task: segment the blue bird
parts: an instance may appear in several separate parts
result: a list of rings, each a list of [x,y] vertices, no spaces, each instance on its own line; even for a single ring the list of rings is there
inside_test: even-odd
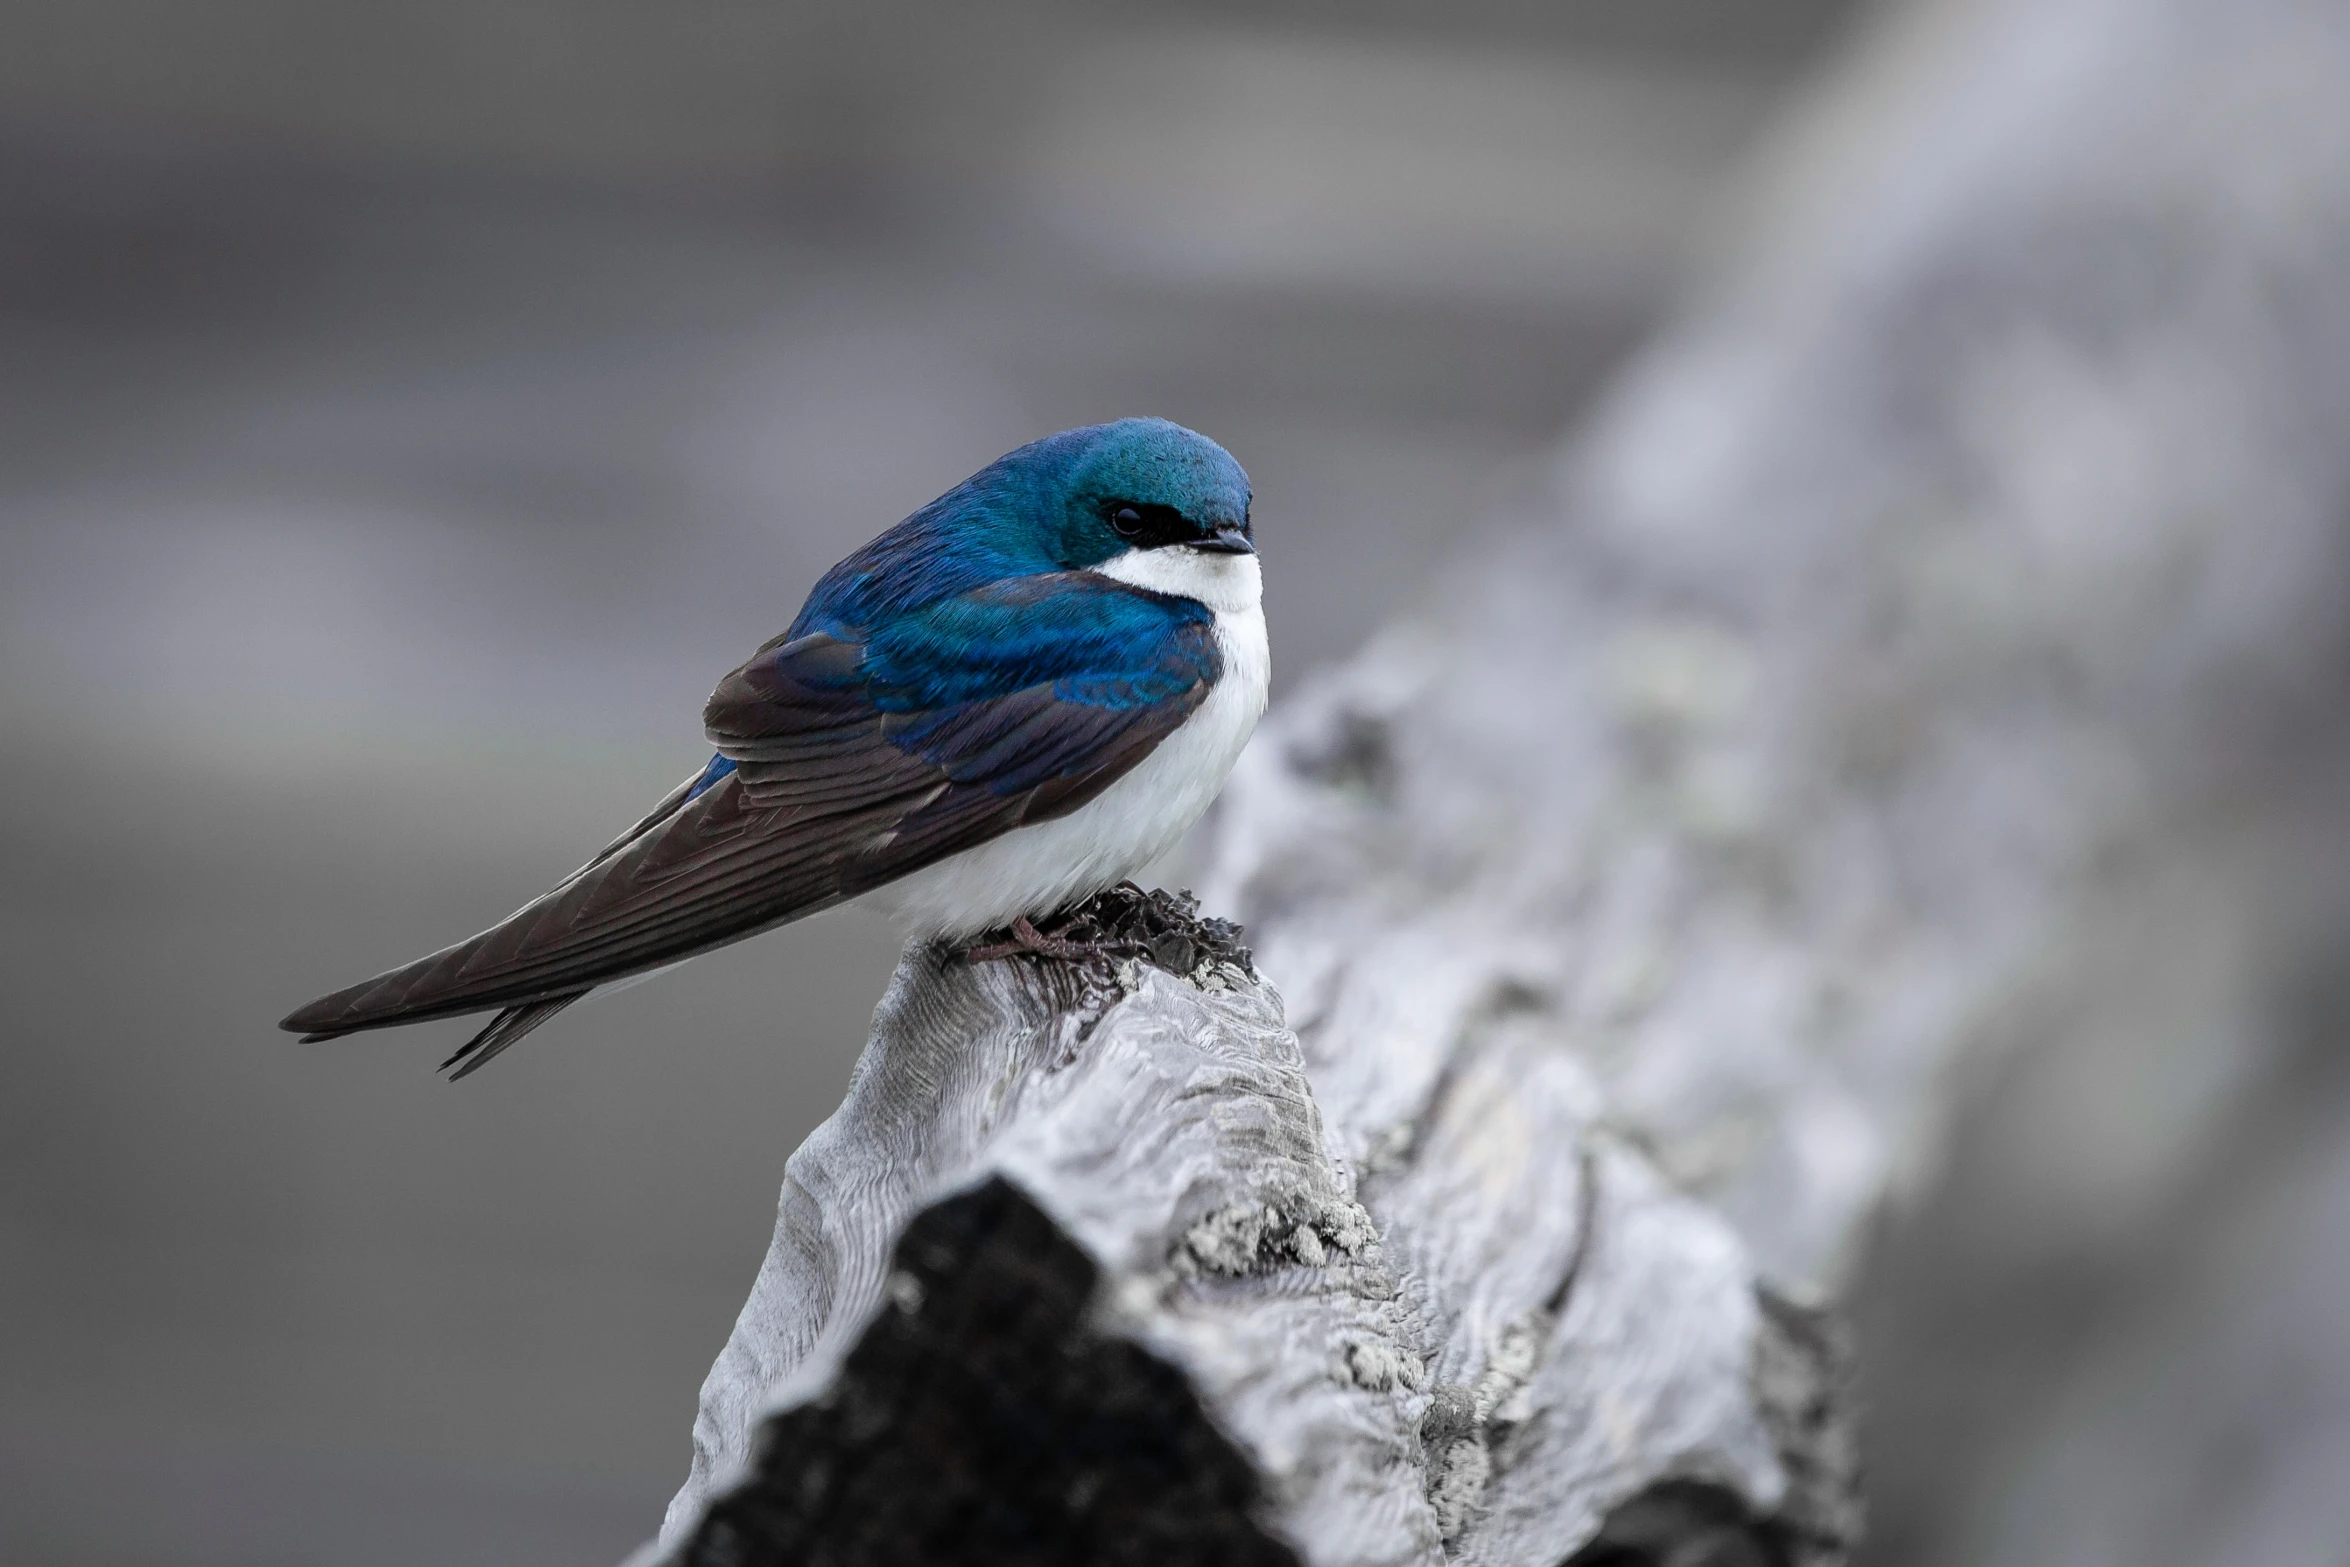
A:
[[[496,1016],[445,1064],[462,1078],[591,990],[656,970],[870,892],[883,895],[911,935],[964,941],[1008,925],[1021,945],[1054,950],[1033,922],[1130,877],[1171,848],[1217,794],[1267,702],[1269,659],[1246,473],[1217,443],[1168,421],[1135,418],[1065,431],[1011,451],[826,572],[789,628],[719,683],[703,714],[716,754],[635,825],[554,888],[481,934],[298,1009],[281,1025],[310,1039],[489,1010]]]

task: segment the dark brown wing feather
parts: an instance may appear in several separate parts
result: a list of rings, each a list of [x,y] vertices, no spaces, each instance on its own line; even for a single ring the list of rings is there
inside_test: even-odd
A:
[[[486,932],[300,1008],[281,1025],[313,1039],[496,1008],[502,1015],[459,1055],[469,1071],[594,986],[681,960],[824,908],[1019,826],[1073,810],[1121,776],[1194,711],[1216,674],[1210,661],[1191,690],[1170,700],[1118,707],[1064,700],[1050,683],[936,712],[885,714],[826,682],[850,645],[817,636],[767,649],[720,684],[704,716],[712,739],[738,769],[690,799],[691,780],[571,877]]]
[[[584,991],[508,1007],[498,1012],[491,1023],[476,1033],[467,1043],[441,1063],[441,1070],[449,1071],[452,1082],[468,1076],[588,992]]]
[[[939,784],[934,768],[900,768],[911,777],[877,778],[878,797],[848,808],[814,812],[754,803],[737,775],[727,778],[487,931],[435,954],[313,1003],[289,1017],[284,1026],[317,1037],[547,1000],[683,958],[841,900],[840,865]]]

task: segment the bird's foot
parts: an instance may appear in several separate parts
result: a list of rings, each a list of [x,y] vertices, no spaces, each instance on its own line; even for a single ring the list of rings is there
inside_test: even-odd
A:
[[[1025,914],[1014,920],[1009,928],[1012,940],[966,949],[965,960],[973,965],[1023,953],[1079,961],[1100,957],[1132,955],[1136,943],[1124,940],[1075,941],[1039,930]]]

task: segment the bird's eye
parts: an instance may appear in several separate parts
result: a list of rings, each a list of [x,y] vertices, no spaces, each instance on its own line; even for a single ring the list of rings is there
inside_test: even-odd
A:
[[[1123,537],[1132,538],[1138,536],[1142,530],[1144,520],[1139,510],[1132,506],[1121,506],[1111,513],[1110,521],[1115,530]]]

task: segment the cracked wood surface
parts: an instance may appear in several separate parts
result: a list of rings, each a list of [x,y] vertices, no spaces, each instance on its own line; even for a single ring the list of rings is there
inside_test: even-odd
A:
[[[1745,237],[1738,264],[1640,363],[1561,468],[1558,509],[1477,550],[1424,609],[1279,709],[1233,779],[1206,859],[1205,906],[1244,921],[1269,984],[1229,950],[1107,967],[908,952],[843,1108],[790,1161],[773,1250],[704,1392],[693,1471],[663,1534],[671,1547],[750,1460],[760,1414],[821,1399],[887,1299],[891,1246],[917,1212],[991,1174],[1008,1178],[1102,1265],[1096,1320],[1179,1368],[1264,1481],[1264,1524],[1312,1563],[1553,1563],[1671,1529],[1745,1529],[1763,1560],[1841,1562],[1858,1531],[1853,1439],[1832,1302],[1873,1213],[1931,1158],[1955,1061],[2074,951],[2103,867],[2260,767],[2337,667],[2350,374],[2350,17],[2315,0],[1948,0],[1915,8],[1854,63],[1780,149],[1766,227]]]

